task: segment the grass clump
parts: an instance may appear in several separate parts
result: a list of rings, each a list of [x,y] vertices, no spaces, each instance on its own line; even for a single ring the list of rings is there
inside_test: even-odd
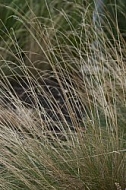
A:
[[[39,12],[38,4],[31,0],[31,4],[26,3],[25,7],[29,7],[28,11],[25,13],[13,5],[3,7],[10,12],[8,18],[15,19],[15,24],[9,29],[7,24],[3,25],[6,32],[2,29],[0,44],[1,57],[0,60],[0,72],[1,76],[0,87],[0,188],[14,190],[20,189],[29,190],[47,189],[98,190],[119,189],[123,190],[126,188],[125,183],[125,130],[126,121],[125,117],[126,107],[125,58],[125,41],[118,30],[118,39],[114,37],[108,24],[106,28],[113,40],[109,40],[108,36],[104,30],[98,31],[93,24],[91,15],[93,9],[91,5],[84,4],[80,1],[66,3],[66,9],[62,10],[57,1],[52,1],[53,9],[49,6],[48,1],[45,1],[43,12]],[[72,14],[71,10],[76,10]]]

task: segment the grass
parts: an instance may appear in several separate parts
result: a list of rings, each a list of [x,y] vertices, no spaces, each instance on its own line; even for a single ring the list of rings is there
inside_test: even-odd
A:
[[[24,4],[23,11],[12,3],[9,6],[1,5],[8,15],[2,22],[4,27],[1,29],[0,46],[1,57],[0,60],[0,132],[0,188],[4,190],[18,190],[22,189],[27,190],[49,189],[56,190],[64,189],[73,190],[106,190],[110,189],[121,190],[125,190],[126,186],[125,181],[126,174],[125,173],[125,142],[126,144],[125,129],[126,121],[125,116],[126,108],[125,53],[126,42],[116,26],[115,29],[118,34],[118,40],[114,35],[109,24],[105,26],[112,40],[108,38],[107,33],[103,30],[99,31],[93,26],[92,17],[92,5],[82,5],[82,1],[71,2],[67,2],[63,10],[56,1],[52,1],[51,7],[46,0],[41,13],[37,3],[31,0],[31,4]],[[52,76],[57,80],[64,98],[64,103],[71,122],[70,124],[64,114],[57,100],[50,91],[47,91],[41,83],[48,79]],[[16,91],[13,87],[13,81],[17,81],[22,86],[21,78],[26,82],[35,107],[29,108],[24,105],[19,96],[16,95]],[[42,106],[39,96],[39,94],[44,94],[57,120],[52,119]],[[15,23],[10,28],[6,21],[10,19]],[[77,111],[81,117],[81,121],[78,121]],[[8,104],[2,101],[6,99]],[[115,20],[115,27],[117,23]],[[79,106],[77,101],[79,99]],[[26,7],[28,8],[26,13]]]

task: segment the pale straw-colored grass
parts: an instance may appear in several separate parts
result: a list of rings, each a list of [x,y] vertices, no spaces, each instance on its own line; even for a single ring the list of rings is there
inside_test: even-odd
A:
[[[104,31],[99,35],[94,27],[89,14],[90,6],[88,6],[83,13],[81,5],[77,3],[76,10],[82,17],[77,29],[72,23],[68,10],[59,12],[59,17],[48,17],[51,19],[45,19],[45,28],[31,10],[33,20],[11,8],[14,12],[14,16],[25,30],[30,40],[27,46],[31,48],[28,51],[18,43],[16,29],[7,39],[9,43],[5,43],[0,48],[1,53],[0,68],[1,72],[0,93],[0,188],[6,190],[36,190],[40,189],[45,190],[58,190],[62,189],[75,190],[92,190],[125,189],[125,128],[126,122],[125,118],[126,106],[125,98],[126,88],[126,72],[124,54],[125,56],[125,43],[121,38],[117,41],[115,47],[109,40]],[[71,121],[69,123],[62,111],[62,107],[54,96],[52,92],[47,92],[40,81],[48,80],[52,75],[57,81],[63,95],[67,113]],[[35,105],[30,108],[24,104],[21,100],[20,94],[16,96],[16,91],[10,81],[14,78],[23,88],[23,83],[19,80],[20,76],[24,76],[23,80],[27,83],[28,90],[25,93],[29,92]],[[43,95],[46,97],[49,104],[54,115],[57,120],[52,119],[43,106],[38,95]],[[46,62],[51,71],[41,69]],[[6,65],[10,72],[8,75],[3,72]],[[63,28],[62,22],[68,24],[66,29]],[[76,112],[77,110],[81,118],[79,122]],[[17,70],[12,68],[12,66],[17,65]],[[45,35],[44,39],[43,43],[43,35]],[[25,56],[23,58],[22,51]],[[76,101],[79,100],[79,105]]]

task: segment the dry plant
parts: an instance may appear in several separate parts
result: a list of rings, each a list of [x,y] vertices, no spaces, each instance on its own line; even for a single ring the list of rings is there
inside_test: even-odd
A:
[[[82,20],[78,23],[79,29],[74,27],[71,22],[68,12],[61,11],[59,18],[50,18],[51,27],[45,26],[44,32],[41,31],[43,27],[37,16],[31,21],[26,17],[15,11],[18,15],[17,19],[26,29],[33,44],[29,52],[20,47],[15,34],[14,38],[8,37],[13,43],[14,51],[8,47],[6,51],[6,56],[1,54],[1,62],[4,63],[1,67],[0,98],[0,188],[4,190],[33,190],[41,189],[46,190],[50,189],[55,190],[65,189],[72,190],[92,190],[125,189],[125,129],[126,121],[125,117],[126,107],[126,69],[124,56],[125,54],[125,42],[120,37],[115,46],[111,42],[104,31],[99,34],[93,24],[91,29],[87,22],[89,19],[88,7]],[[36,67],[35,63],[41,63],[40,56],[33,56],[33,53],[44,56],[44,62],[49,64],[51,71],[47,70],[41,70],[41,67]],[[64,18],[70,27],[70,31],[58,29],[60,18]],[[20,69],[21,75],[8,64],[8,59]],[[6,64],[12,75],[7,75],[2,71]],[[80,4],[77,4],[77,12],[83,13]],[[1,46],[0,50],[5,53],[5,46]],[[43,43],[43,34],[47,36]],[[22,56],[22,50],[25,55],[25,60]],[[37,45],[38,49],[34,49]],[[118,33],[119,37],[122,34]],[[34,14],[32,12],[32,19]]]

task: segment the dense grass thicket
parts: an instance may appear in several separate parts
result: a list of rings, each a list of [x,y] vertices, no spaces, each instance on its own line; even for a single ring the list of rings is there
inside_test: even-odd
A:
[[[124,22],[126,20],[125,5],[125,1],[121,0],[116,5],[116,1],[103,1],[107,4],[99,10],[96,2],[78,0],[74,1],[46,0],[33,0],[29,1],[25,0],[20,1],[18,0],[1,0],[0,3],[0,189],[5,190],[73,190],[126,190],[126,170],[125,166],[126,160],[126,116],[126,37],[126,30]]]

